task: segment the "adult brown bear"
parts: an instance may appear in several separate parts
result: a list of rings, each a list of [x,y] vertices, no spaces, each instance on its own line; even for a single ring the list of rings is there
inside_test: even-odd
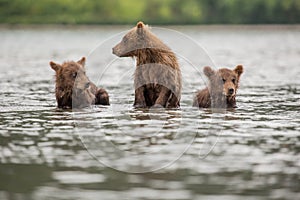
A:
[[[132,29],[123,37],[122,41],[113,48],[113,53],[120,57],[136,57],[136,68],[134,76],[135,96],[134,106],[138,108],[155,107],[176,108],[180,106],[181,91],[182,85],[182,80],[180,68],[176,57],[169,47],[164,44],[160,39],[150,32],[150,28],[142,22],[138,22],[136,26]]]

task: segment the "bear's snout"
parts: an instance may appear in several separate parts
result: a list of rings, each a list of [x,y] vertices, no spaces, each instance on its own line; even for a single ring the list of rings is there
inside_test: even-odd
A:
[[[113,47],[112,49],[112,53],[116,55],[116,47]]]
[[[116,45],[116,46],[112,48],[112,53],[115,55],[120,57],[121,55],[121,54],[119,50],[118,45]]]
[[[234,94],[234,89],[233,88],[229,88],[228,90],[228,94],[230,94],[230,95]]]

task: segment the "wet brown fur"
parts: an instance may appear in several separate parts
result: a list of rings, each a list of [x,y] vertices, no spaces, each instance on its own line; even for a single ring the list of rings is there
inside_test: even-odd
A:
[[[236,108],[236,93],[239,86],[240,77],[243,72],[243,65],[239,65],[234,69],[232,70],[225,68],[220,69],[216,71],[209,67],[204,67],[204,73],[208,78],[209,82],[209,86],[202,90],[198,91],[194,99],[193,106],[197,107],[206,108],[211,108],[209,107],[218,108]]]
[[[56,72],[56,87],[55,91],[57,103],[58,108],[82,108],[94,104],[109,105],[109,97],[107,92],[102,88],[97,88],[96,85],[89,80],[85,73],[85,56],[82,59],[76,62],[72,61],[65,62],[61,65],[51,61],[50,64],[51,68]]]
[[[176,108],[180,106],[181,90],[182,86],[181,73],[176,56],[161,40],[151,33],[147,25],[144,25],[141,21],[136,26],[123,37],[122,41],[113,48],[113,53],[120,57],[135,57],[137,61],[134,77],[135,93],[135,98],[134,107],[159,107]]]

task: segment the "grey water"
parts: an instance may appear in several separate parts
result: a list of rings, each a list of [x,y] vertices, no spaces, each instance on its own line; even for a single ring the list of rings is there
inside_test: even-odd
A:
[[[82,26],[78,27],[60,26],[37,26],[15,27],[1,26],[0,31],[1,44],[0,49],[0,200],[37,199],[81,199],[85,200],[98,199],[231,199],[299,199],[300,193],[300,26],[176,26],[153,29],[176,53],[180,62],[183,78],[181,109],[166,110],[162,109],[134,109],[132,105],[134,99],[133,76],[135,61],[130,58],[118,58],[111,53],[111,49],[122,37],[130,27],[126,26]],[[94,83],[107,89],[111,99],[111,106],[94,106],[80,110],[61,110],[56,108],[54,71],[49,66],[50,60],[60,63],[66,60],[78,60],[83,56],[87,57],[87,74]],[[232,68],[241,63],[244,67],[237,98],[237,108],[233,110],[207,110],[191,108],[194,92],[206,86],[207,82],[202,72],[203,66],[209,65],[215,68],[226,67]]]

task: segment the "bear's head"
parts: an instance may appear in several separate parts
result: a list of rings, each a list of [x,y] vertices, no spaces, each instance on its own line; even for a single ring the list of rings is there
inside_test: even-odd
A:
[[[161,51],[169,51],[169,48],[158,38],[152,33],[151,32],[149,27],[142,22],[138,22],[136,26],[129,31],[122,39],[123,40],[112,49],[114,54],[120,57],[133,57],[138,55],[139,51],[139,50],[150,49],[157,49]]]
[[[85,90],[90,87],[90,82],[87,76],[86,77],[85,66],[85,61],[86,61],[85,57],[83,57],[78,61],[76,62],[72,61],[66,62],[62,64],[58,64],[51,61],[50,64],[51,68],[56,72],[56,87],[61,89],[64,90],[72,90],[77,92],[81,92]]]
[[[239,83],[240,77],[243,72],[243,67],[242,65],[238,65],[232,70],[225,68],[220,69],[216,71],[209,67],[208,66],[204,68],[204,74],[208,77],[209,81],[209,88],[211,96],[218,97],[220,98],[220,96],[225,97],[227,101],[231,99],[235,98],[237,90],[239,86]]]

